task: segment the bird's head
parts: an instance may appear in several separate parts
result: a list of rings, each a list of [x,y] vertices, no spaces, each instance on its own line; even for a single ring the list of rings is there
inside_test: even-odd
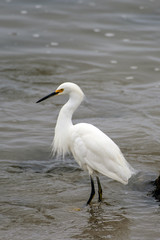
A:
[[[67,94],[71,96],[72,95],[76,95],[82,98],[83,100],[84,94],[81,89],[77,84],[69,82],[64,82],[66,83],[62,83],[55,91],[48,95],[42,98],[35,103],[38,103],[42,101],[46,100],[46,99],[56,95],[62,95]]]

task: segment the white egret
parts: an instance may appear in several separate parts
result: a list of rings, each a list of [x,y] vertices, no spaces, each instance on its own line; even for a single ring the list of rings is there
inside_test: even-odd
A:
[[[55,129],[55,134],[53,142],[53,151],[59,155],[64,155],[70,152],[83,170],[88,171],[91,181],[91,193],[89,198],[86,205],[89,205],[95,194],[95,190],[94,186],[93,175],[95,175],[97,180],[98,187],[99,201],[102,201],[102,189],[98,175],[99,173],[118,181],[124,184],[127,184],[130,177],[134,174],[134,170],[125,159],[122,153],[117,145],[106,135],[100,130],[94,126],[90,124],[86,123],[80,123],[73,126],[72,120],[72,116],[74,112],[84,99],[84,94],[79,86],[71,82],[67,82],[62,84],[58,87],[56,91],[44,97],[36,102],[38,103],[52,96],[57,95],[68,94],[69,98],[68,102],[64,105],[60,111],[57,121]]]

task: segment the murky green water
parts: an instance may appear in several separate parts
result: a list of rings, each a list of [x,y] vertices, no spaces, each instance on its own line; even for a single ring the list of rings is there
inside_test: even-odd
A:
[[[153,188],[151,182],[159,175],[160,163],[159,137],[160,133],[160,106],[159,102],[160,82],[160,57],[159,53],[160,39],[160,4],[158,0],[124,1],[87,0],[33,1],[3,0],[0,4],[0,78],[1,83],[0,94],[0,133],[1,137],[0,146],[0,235],[3,240],[34,239],[46,240],[51,239],[110,239],[119,240],[160,239],[160,211],[159,204],[150,194]],[[88,102],[83,104],[74,115],[74,122],[88,122],[94,124],[106,133],[119,145],[127,160],[139,173],[125,186],[106,177],[101,176],[104,198],[102,203],[98,204],[96,194],[92,206],[85,208],[83,207],[90,194],[90,181],[87,173],[81,171],[73,159],[68,156],[65,160],[52,158],[50,146],[53,138],[55,125],[58,113],[66,98],[54,98],[38,105],[34,103],[40,98],[55,90],[59,84],[66,81],[72,81],[80,85],[85,93]]]

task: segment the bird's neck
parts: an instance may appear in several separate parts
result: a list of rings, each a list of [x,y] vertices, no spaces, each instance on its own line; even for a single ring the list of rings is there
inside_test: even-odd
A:
[[[59,125],[62,129],[62,127],[66,129],[73,125],[72,120],[72,116],[75,111],[81,103],[83,99],[83,97],[80,98],[73,94],[74,95],[71,95],[67,103],[61,108],[58,118],[57,123],[57,128]]]
[[[70,136],[70,129],[71,129],[73,125],[72,120],[72,116],[74,112],[80,104],[83,99],[83,96],[81,99],[79,96],[79,98],[73,95],[71,95],[67,103],[64,105],[60,111],[55,129],[55,135],[52,146],[53,146],[53,153],[57,153],[58,155],[62,155],[64,156],[65,154],[70,152],[70,140],[69,142]]]

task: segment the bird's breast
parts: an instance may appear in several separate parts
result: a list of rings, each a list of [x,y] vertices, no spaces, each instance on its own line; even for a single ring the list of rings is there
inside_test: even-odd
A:
[[[58,156],[62,155],[63,157],[67,154],[70,153],[70,135],[68,130],[66,131],[64,131],[64,129],[59,130],[57,127],[55,130],[55,134],[52,145],[53,152],[55,155],[55,152]]]

